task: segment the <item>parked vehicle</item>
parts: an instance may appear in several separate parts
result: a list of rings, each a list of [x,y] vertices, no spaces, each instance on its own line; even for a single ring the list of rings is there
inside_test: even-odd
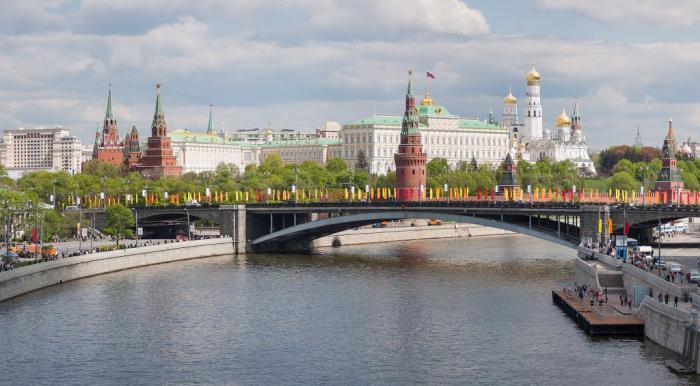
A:
[[[70,206],[66,206],[64,210],[67,211],[78,211],[79,209],[79,207],[74,205],[68,205]]]
[[[442,225],[442,224],[441,220],[435,219],[430,219],[427,225],[431,226],[436,225]]]
[[[682,272],[682,268],[680,264],[673,262],[669,262],[668,265],[670,272],[674,272],[678,273]]]
[[[694,269],[689,271],[689,275],[688,280],[692,283],[700,283],[700,271],[696,270],[698,269]]]

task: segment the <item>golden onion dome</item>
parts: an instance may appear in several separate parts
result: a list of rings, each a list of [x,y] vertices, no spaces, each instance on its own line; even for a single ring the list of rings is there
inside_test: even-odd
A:
[[[429,93],[426,92],[426,93],[422,101],[421,100],[421,105],[426,106],[434,105],[435,104],[431,97],[430,97]]]
[[[514,96],[513,96],[511,91],[509,89],[509,93],[503,100],[504,104],[517,104],[517,98]]]
[[[531,69],[527,74],[527,79],[528,85],[534,85],[539,83],[540,79],[540,75],[535,68],[534,62]]]
[[[568,127],[571,125],[571,121],[564,108],[562,108],[562,110],[561,114],[556,117],[556,126],[561,128],[562,127]]]

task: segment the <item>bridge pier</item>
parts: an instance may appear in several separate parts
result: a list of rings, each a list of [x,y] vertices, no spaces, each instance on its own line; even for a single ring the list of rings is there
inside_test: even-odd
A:
[[[234,254],[246,253],[247,247],[247,236],[246,227],[247,220],[245,205],[227,205],[220,208],[219,218],[220,234],[223,236],[232,236],[234,247]]]

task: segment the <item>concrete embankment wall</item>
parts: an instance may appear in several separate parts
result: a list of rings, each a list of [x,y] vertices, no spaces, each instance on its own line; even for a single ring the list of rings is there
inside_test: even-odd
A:
[[[352,245],[426,239],[432,239],[466,237],[491,236],[498,235],[513,234],[513,232],[500,229],[471,224],[448,224],[433,226],[421,225],[412,227],[407,226],[380,228],[362,228],[354,230],[343,231],[332,235],[320,238],[314,241],[314,247],[328,247],[333,245],[333,240],[338,239],[341,245]]]
[[[662,303],[649,297],[645,297],[640,306],[639,311],[639,317],[645,321],[645,336],[658,344],[679,354],[683,354],[684,346],[685,330],[682,322],[688,321],[688,314],[671,306]]]
[[[585,284],[589,287],[600,289],[600,286],[598,282],[597,273],[596,269],[591,266],[579,258],[576,258],[575,261],[576,266],[575,273],[575,283],[580,286]]]
[[[36,290],[64,282],[101,274],[132,268],[189,259],[232,254],[235,249],[231,238],[214,239],[157,245],[71,257],[19,268],[15,270],[0,273],[0,301],[4,300]]]
[[[684,299],[684,295],[687,295],[688,291],[653,274],[636,267],[625,263],[622,267],[623,277],[624,283],[629,295],[632,295],[633,287],[649,287],[652,291],[652,297],[657,297],[660,291],[664,295],[668,293],[671,298],[677,296],[682,300]]]
[[[585,257],[589,259],[593,258],[602,262],[614,268],[620,269],[623,264],[622,260],[599,252],[585,247],[580,246],[578,249],[578,253],[580,257]]]

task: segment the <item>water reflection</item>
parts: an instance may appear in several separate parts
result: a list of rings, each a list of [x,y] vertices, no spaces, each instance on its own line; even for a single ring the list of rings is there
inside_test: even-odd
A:
[[[347,384],[393,383],[402,384],[692,384],[696,378],[672,375],[662,364],[669,353],[645,339],[590,339],[550,301],[550,286],[572,278],[572,250],[523,237],[509,236],[496,238],[421,241],[317,250],[313,255],[253,255],[242,257],[221,257],[173,263],[95,277],[36,292],[0,304],[0,322],[10,333],[2,352],[13,360],[3,376],[13,384],[67,383],[114,384],[212,383],[217,384]]]

